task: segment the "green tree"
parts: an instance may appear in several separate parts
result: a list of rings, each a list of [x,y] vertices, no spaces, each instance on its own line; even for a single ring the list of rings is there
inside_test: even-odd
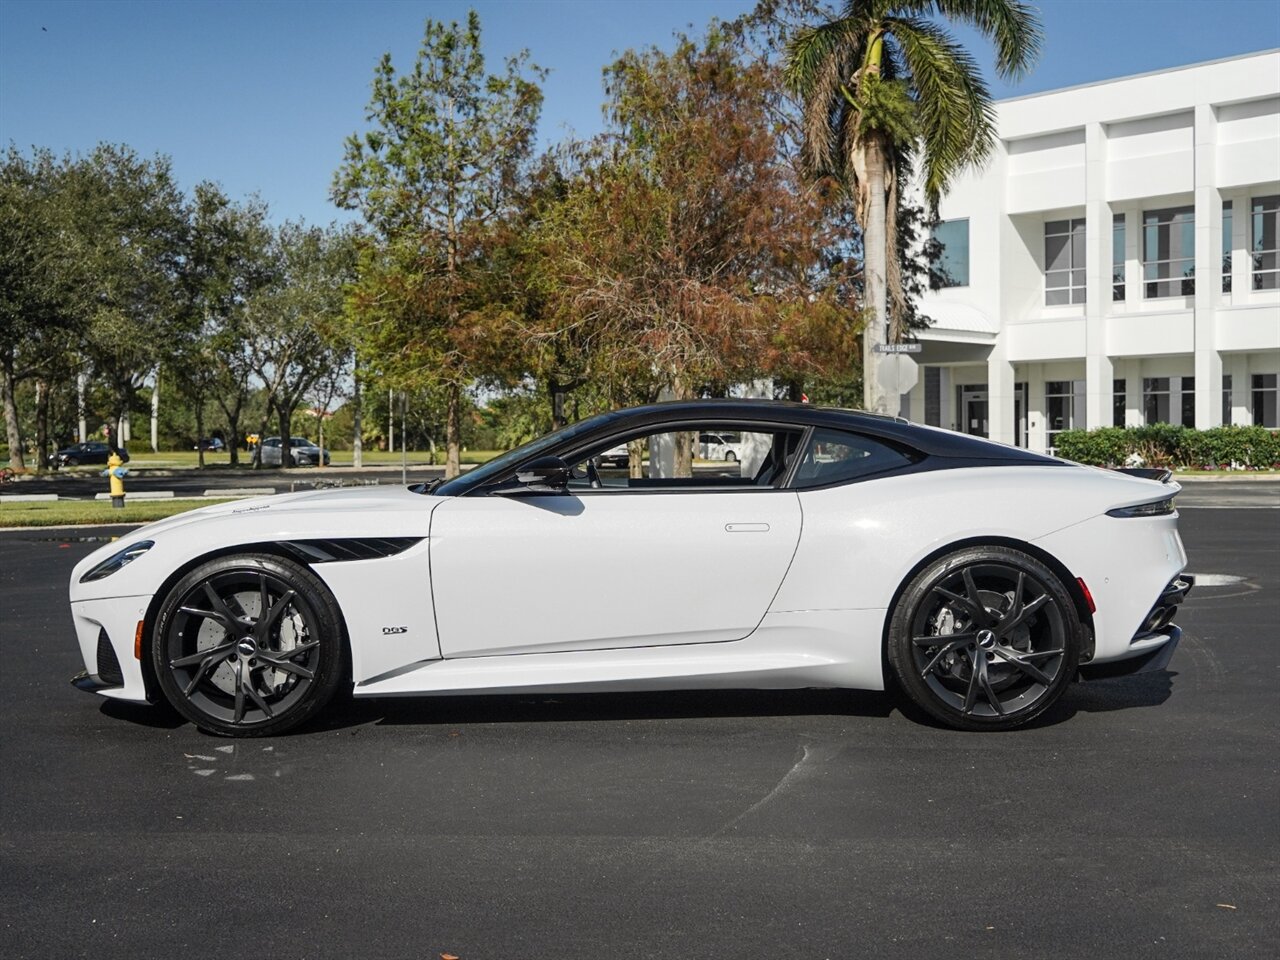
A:
[[[342,207],[359,210],[380,244],[362,257],[359,286],[350,303],[362,364],[376,362],[388,383],[401,388],[436,387],[444,394],[446,410],[446,476],[458,475],[464,390],[487,371],[484,326],[488,305],[480,295],[490,228],[509,206],[520,169],[531,150],[542,101],[541,70],[528,64],[527,52],[507,59],[499,73],[486,74],[480,47],[480,20],[473,10],[464,25],[427,20],[423,40],[412,70],[398,74],[388,53],[377,67],[366,118],[371,130],[347,138],[344,162],[334,177],[333,198]]]
[[[315,385],[344,363],[344,354],[330,334],[342,313],[345,286],[354,278],[354,246],[350,231],[333,228],[325,229],[287,222],[279,228],[273,247],[272,282],[260,289],[247,303],[244,329],[250,342],[253,371],[262,383],[266,402],[261,431],[265,437],[271,412],[275,413],[280,437],[287,447],[293,415]]]
[[[191,317],[184,306],[180,282],[187,252],[188,222],[184,199],[174,180],[168,157],[143,158],[126,146],[102,144],[87,157],[68,166],[64,179],[73,231],[78,239],[78,286],[86,322],[82,345],[96,376],[105,380],[112,393],[114,418],[126,418],[134,405],[135,395],[147,376],[173,358]]]
[[[238,464],[240,425],[251,390],[253,355],[247,329],[246,309],[253,297],[273,281],[276,264],[271,255],[273,232],[267,221],[267,205],[256,199],[241,203],[232,202],[218,185],[206,182],[196,185],[191,206],[190,248],[183,277],[191,323],[177,363],[179,392],[191,406],[198,436],[204,436],[204,410],[211,398],[221,410],[226,422],[231,465]]]
[[[901,176],[914,164],[918,169],[927,200],[932,208],[957,173],[987,156],[995,143],[994,116],[990,94],[973,57],[950,33],[929,17],[940,16],[970,26],[995,41],[997,69],[1002,76],[1020,76],[1035,62],[1042,36],[1035,9],[1019,0],[847,0],[840,15],[796,35],[790,45],[786,82],[804,100],[804,160],[810,174],[834,177],[848,189],[862,233],[865,293],[872,315],[863,338],[864,399],[867,410],[896,414],[875,376],[875,347],[887,336],[898,341],[906,324],[907,298],[898,264],[897,214]]]

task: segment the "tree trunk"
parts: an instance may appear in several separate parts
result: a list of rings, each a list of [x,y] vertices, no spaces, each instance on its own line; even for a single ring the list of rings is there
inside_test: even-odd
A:
[[[50,394],[49,384],[42,379],[37,381],[36,386],[36,468],[37,472],[43,471],[48,461],[48,433]]]
[[[886,207],[885,184],[886,160],[882,145],[872,137],[866,147],[866,164],[869,192],[866,221],[863,225],[864,281],[867,317],[863,333],[863,361],[864,407],[869,412],[888,415],[897,414],[896,399],[892,408],[877,375],[877,362],[880,356],[874,348],[885,342],[887,320],[886,239]]]
[[[692,470],[693,450],[697,437],[696,433],[684,431],[676,433],[674,439],[673,476],[677,478],[692,478]],[[673,384],[672,389],[676,400],[687,400],[692,398],[692,387],[681,379],[677,379]]]
[[[565,403],[566,393],[564,384],[553,376],[548,381],[548,389],[552,403],[552,429],[557,430],[566,425],[567,421],[565,414]]]
[[[153,453],[158,453],[158,423],[160,398],[159,372],[157,368],[154,376],[151,400],[150,435],[150,445]]]
[[[240,412],[238,408],[232,413],[225,411],[229,431],[228,444],[230,466],[236,468],[239,464],[239,453],[238,446],[240,435],[239,426]]]
[[[293,406],[278,402],[277,407],[279,434],[281,441],[281,465],[287,467],[294,466],[291,443],[291,422]]]
[[[353,375],[353,469],[360,469],[363,465],[362,455],[363,451],[362,440],[362,401],[360,379],[358,375]]]
[[[196,400],[194,413],[197,430],[197,439],[198,467],[202,470],[205,466],[205,459],[204,446],[202,442],[204,435],[204,425],[203,400]]]
[[[25,470],[25,463],[22,446],[22,441],[16,405],[16,381],[13,351],[8,348],[0,362],[0,394],[2,394],[3,409],[9,453],[9,465],[16,470]]]
[[[450,384],[446,390],[446,455],[445,478],[457,477],[460,473],[461,411],[461,388],[456,384]]]

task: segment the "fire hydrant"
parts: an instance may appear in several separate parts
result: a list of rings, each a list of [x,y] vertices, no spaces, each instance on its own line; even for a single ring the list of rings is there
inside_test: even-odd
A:
[[[109,478],[110,494],[113,508],[123,508],[125,495],[124,478],[128,472],[123,460],[116,449],[112,449],[107,461],[107,469],[102,473]]]

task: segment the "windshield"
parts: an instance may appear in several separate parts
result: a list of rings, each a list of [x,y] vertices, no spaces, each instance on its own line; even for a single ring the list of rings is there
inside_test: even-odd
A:
[[[517,464],[587,432],[616,417],[617,413],[605,413],[567,426],[526,443],[493,459],[482,465],[431,490],[436,495],[453,496],[500,478],[511,471]]]

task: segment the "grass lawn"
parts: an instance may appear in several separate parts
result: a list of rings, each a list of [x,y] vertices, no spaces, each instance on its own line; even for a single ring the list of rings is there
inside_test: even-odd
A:
[[[123,509],[114,509],[109,501],[73,501],[6,503],[0,506],[0,527],[51,526],[148,522],[217,503],[226,503],[225,499],[166,500],[127,502]]]

